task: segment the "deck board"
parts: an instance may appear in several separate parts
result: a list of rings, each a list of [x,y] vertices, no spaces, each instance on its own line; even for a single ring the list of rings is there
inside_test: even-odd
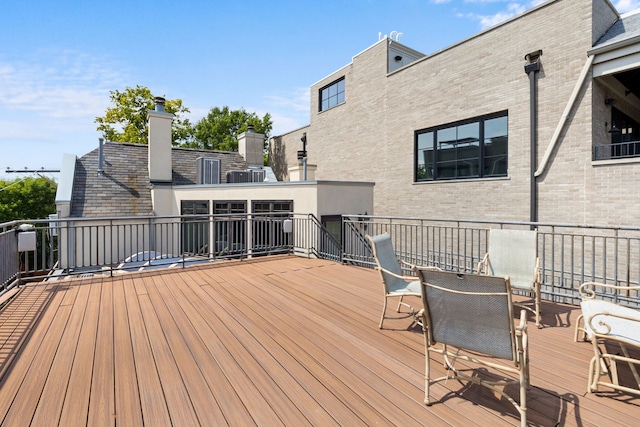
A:
[[[291,256],[279,256],[217,263],[210,266],[28,284],[0,311],[0,417],[3,425],[120,425],[135,426],[246,425],[269,426],[339,425],[458,426],[476,425],[519,426],[519,416],[513,407],[484,388],[452,381],[432,386],[433,406],[424,406],[424,341],[420,329],[407,318],[386,320],[384,330],[378,328],[382,297],[378,274],[374,270]],[[574,426],[635,425],[640,418],[640,398],[619,393],[586,394],[587,368],[593,351],[590,343],[572,341],[578,307],[543,302],[543,329],[530,325],[531,387],[528,394],[529,426]],[[444,374],[440,360],[431,363]],[[419,297],[410,301],[418,307]]]

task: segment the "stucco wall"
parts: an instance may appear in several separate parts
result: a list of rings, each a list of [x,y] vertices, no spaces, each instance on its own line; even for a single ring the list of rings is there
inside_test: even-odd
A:
[[[285,201],[292,200],[294,212],[304,214],[311,213],[320,218],[325,215],[329,215],[373,213],[374,206],[373,195],[374,184],[365,182],[329,182],[306,181],[302,182],[249,184],[232,184],[205,186],[187,186],[174,188],[171,210],[174,215],[180,214],[181,200],[247,201],[247,211],[251,214],[251,201]]]

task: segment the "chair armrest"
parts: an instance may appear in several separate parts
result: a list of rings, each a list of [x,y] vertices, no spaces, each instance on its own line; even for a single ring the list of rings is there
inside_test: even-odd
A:
[[[524,309],[520,311],[520,319],[519,324],[515,327],[516,333],[526,331],[528,327],[527,326],[527,315],[525,310]]]
[[[383,268],[379,267],[375,267],[375,269],[379,270],[394,277],[399,278],[408,282],[410,282],[418,280],[418,278],[414,276],[411,276],[399,275]]]
[[[583,300],[589,300],[594,299],[597,295],[594,287],[599,287],[614,290],[623,291],[640,290],[640,286],[636,285],[630,286],[625,286],[613,285],[596,282],[587,282],[582,284],[579,288],[579,292]]]
[[[517,359],[518,364],[528,364],[528,333],[527,316],[525,310],[521,310],[520,315],[520,319],[519,324],[515,328],[515,335],[518,354]],[[527,382],[529,382],[528,374],[527,372]]]
[[[477,269],[477,274],[488,274],[488,267],[489,253],[486,253],[481,261],[478,262]]]
[[[416,267],[416,265],[409,263],[403,260],[400,260],[401,263],[406,266],[412,270]]]

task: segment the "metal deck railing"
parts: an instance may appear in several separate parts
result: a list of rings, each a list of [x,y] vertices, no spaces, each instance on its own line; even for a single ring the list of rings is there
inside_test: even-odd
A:
[[[116,274],[120,272],[184,266],[223,259],[252,257],[284,253],[321,258],[372,268],[374,261],[365,235],[387,232],[392,236],[395,250],[400,258],[412,264],[437,266],[446,270],[472,273],[487,251],[489,230],[493,228],[537,229],[538,235],[538,252],[542,273],[542,297],[548,301],[576,304],[581,300],[578,291],[580,284],[591,281],[630,286],[640,284],[640,227],[619,227],[567,224],[430,219],[378,216],[342,216],[342,236],[333,236],[316,217],[310,214],[286,213],[265,214],[195,215],[191,216],[92,218],[16,221],[0,225],[0,293],[16,283],[75,275]],[[631,290],[602,297],[633,307],[640,307],[638,292]],[[24,232],[36,233],[36,246],[34,250],[18,252],[18,242]],[[19,225],[32,224],[32,231],[18,231]]]
[[[390,233],[398,257],[411,264],[437,266],[445,270],[472,273],[476,271],[478,263],[487,252],[490,228],[536,229],[538,238],[538,254],[541,266],[543,299],[556,302],[578,304],[580,300],[578,289],[582,283],[590,281],[627,286],[640,285],[640,227],[616,227],[545,223],[448,220],[374,216],[345,216],[342,221],[345,232],[342,261],[373,267],[370,249],[364,238],[365,234]],[[632,307],[640,307],[640,296],[636,290],[601,296]]]
[[[184,266],[224,259],[251,257],[287,253],[324,258],[341,261],[340,243],[324,229],[323,225],[314,216],[290,213],[252,214],[160,216],[105,218],[76,218],[16,221],[0,225],[0,247],[2,262],[0,266],[0,292],[16,282],[47,279],[75,275],[116,274],[120,272]],[[28,233],[35,234],[35,247],[25,251],[18,251],[18,244]],[[27,231],[20,231],[25,225],[29,226]]]

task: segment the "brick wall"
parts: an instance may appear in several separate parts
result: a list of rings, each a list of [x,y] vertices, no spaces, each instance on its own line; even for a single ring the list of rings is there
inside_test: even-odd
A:
[[[559,0],[546,3],[519,17],[438,52],[390,74],[386,72],[387,42],[383,40],[356,56],[351,63],[311,87],[311,122],[307,129],[309,162],[317,165],[316,179],[325,180],[375,181],[375,214],[437,218],[482,219],[528,221],[530,217],[530,82],[524,69],[526,53],[542,49],[542,68],[538,75],[538,164],[549,145],[593,44],[617,17],[606,0]],[[570,113],[545,173],[539,177],[539,222],[554,222],[638,225],[640,214],[629,211],[629,206],[640,204],[640,196],[631,190],[640,173],[640,164],[604,166],[592,164],[592,138],[604,138],[601,102],[606,92],[588,76]],[[496,112],[508,110],[509,133],[508,178],[413,183],[414,131]],[[345,103],[326,111],[317,112],[319,89],[343,76],[345,80]],[[280,136],[281,145],[298,144],[299,134]],[[296,151],[287,149],[287,156]]]

